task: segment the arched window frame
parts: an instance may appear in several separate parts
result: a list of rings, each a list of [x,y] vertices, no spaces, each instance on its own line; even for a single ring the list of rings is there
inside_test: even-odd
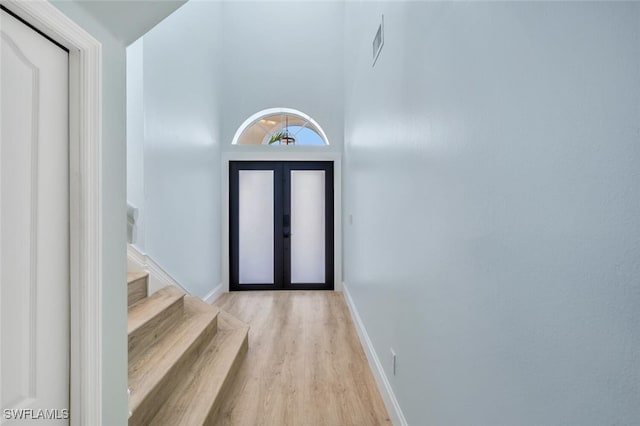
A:
[[[278,114],[286,114],[299,117],[311,124],[315,129],[310,129],[316,132],[324,142],[324,146],[329,146],[330,143],[322,127],[311,117],[305,113],[295,109],[278,107],[280,108],[271,108],[265,109],[254,114],[245,120],[237,130],[232,140],[232,145],[241,145],[239,142],[244,132],[262,119],[271,116]]]

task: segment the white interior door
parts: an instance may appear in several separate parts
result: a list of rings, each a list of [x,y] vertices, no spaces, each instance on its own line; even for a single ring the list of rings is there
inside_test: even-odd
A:
[[[2,424],[68,424],[69,394],[69,276],[68,53],[4,11],[1,11],[1,69],[0,224],[0,372],[1,384],[0,395]]]

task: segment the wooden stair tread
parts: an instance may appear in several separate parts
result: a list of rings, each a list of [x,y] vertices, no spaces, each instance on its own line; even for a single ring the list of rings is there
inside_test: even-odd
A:
[[[128,359],[131,364],[148,348],[167,334],[171,332],[173,327],[181,321],[184,311],[184,292],[176,287],[168,286],[161,289],[152,295],[136,303],[129,308],[128,321]]]
[[[130,307],[136,303],[146,298],[148,294],[148,272],[130,272],[127,274],[128,292],[128,306]]]
[[[221,404],[222,393],[235,373],[247,350],[249,327],[222,311],[218,315],[218,332],[209,345],[205,347],[197,360],[185,374],[168,399],[157,412],[150,424],[157,425],[184,425],[192,426],[210,424]]]
[[[130,284],[142,278],[148,277],[149,273],[145,271],[140,271],[142,272],[128,272],[127,275],[127,283]]]
[[[129,386],[130,390],[129,407],[131,412],[135,411],[149,394],[164,380],[172,380],[168,375],[175,374],[175,366],[180,362],[187,363],[191,360],[183,360],[182,357],[191,357],[199,344],[204,346],[210,342],[217,330],[217,324],[218,308],[206,304],[198,299],[188,296],[184,300],[184,315],[182,321],[178,324],[167,334],[150,347],[134,361],[129,364]]]
[[[128,309],[128,334],[132,333],[147,323],[149,319],[154,317],[181,298],[186,294],[177,288],[172,286],[168,286],[159,290],[149,297],[135,304]]]

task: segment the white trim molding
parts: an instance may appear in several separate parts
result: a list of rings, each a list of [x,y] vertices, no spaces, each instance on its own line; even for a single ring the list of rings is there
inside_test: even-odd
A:
[[[127,244],[127,272],[141,272],[147,270],[146,261],[147,263],[147,257],[145,253],[141,252],[138,248],[131,244]]]
[[[176,287],[188,294],[190,294],[176,279],[163,269],[160,265],[147,255],[134,246],[129,244],[127,246],[127,251],[128,267],[130,271],[146,271],[149,273],[148,286],[148,290],[149,294],[152,294],[156,291],[168,285]]]
[[[50,3],[43,0],[22,1],[1,0],[3,6],[69,50],[70,174],[70,314],[71,318],[70,349],[70,417],[72,425],[102,425],[102,218],[101,214],[102,184],[101,180],[102,134],[102,48],[100,43]]]
[[[367,332],[363,322],[349,292],[347,284],[343,282],[342,289],[347,305],[350,311],[368,361],[390,417],[394,425],[403,426],[408,426],[406,419],[396,398],[393,390]]]
[[[224,293],[224,288],[223,283],[219,283],[216,287],[209,292],[203,299],[203,301],[211,305],[212,304]]]
[[[189,294],[191,293],[186,289],[172,276],[161,267],[157,262],[133,245],[128,244],[127,249],[128,271],[146,271],[149,273],[148,286],[148,291],[150,295],[161,288],[169,285],[174,286]],[[225,291],[223,284],[221,282],[215,287],[205,296],[201,298],[206,303],[211,304],[221,296]]]
[[[149,256],[146,256],[146,268],[149,273],[149,292],[150,294],[168,285],[174,286],[180,289],[186,293],[191,294],[182,285]]]
[[[129,271],[136,272],[145,271],[149,272],[149,295],[166,286],[171,285],[178,288],[188,294],[191,294],[181,284],[166,271],[154,260],[131,244],[127,244],[127,266]],[[226,291],[222,282],[215,287],[205,296],[200,299],[211,305]]]

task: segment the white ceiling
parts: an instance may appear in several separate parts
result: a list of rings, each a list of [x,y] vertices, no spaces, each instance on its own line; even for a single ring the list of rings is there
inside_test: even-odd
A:
[[[142,36],[161,21],[183,5],[188,0],[78,0],[77,3],[87,11],[121,41],[127,46]]]

